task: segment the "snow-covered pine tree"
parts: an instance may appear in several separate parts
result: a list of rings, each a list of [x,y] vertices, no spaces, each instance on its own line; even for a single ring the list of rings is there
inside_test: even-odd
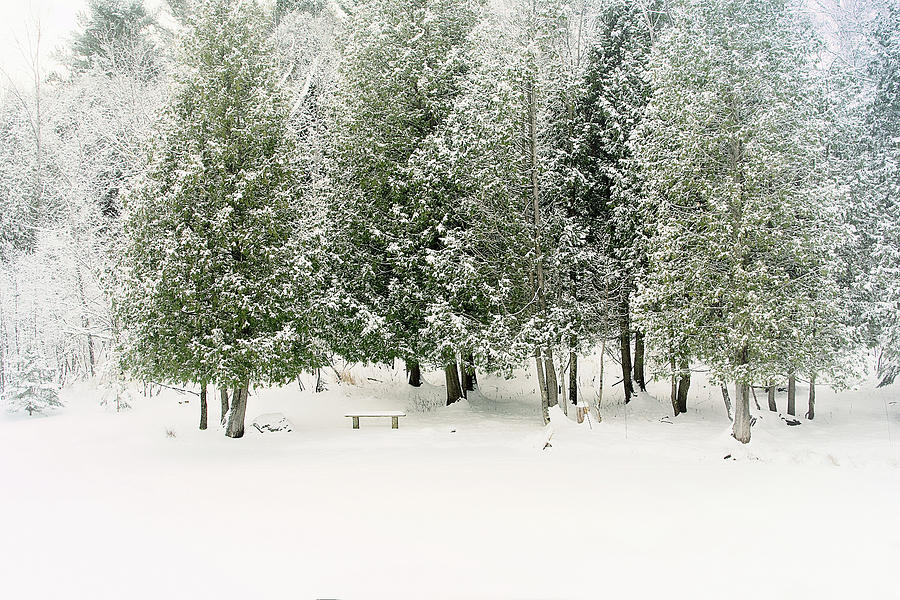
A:
[[[129,204],[126,232],[130,244],[124,255],[125,284],[120,306],[121,321],[127,330],[129,364],[133,372],[144,379],[207,384],[234,389],[226,430],[228,437],[242,437],[249,385],[264,382],[286,382],[319,363],[310,343],[315,316],[306,289],[312,271],[302,238],[311,226],[303,220],[301,179],[293,160],[294,147],[286,128],[287,105],[278,90],[264,12],[253,2],[232,3],[226,0],[204,0],[197,8],[193,24],[183,40],[177,94],[165,120],[150,169]]]
[[[579,293],[594,300],[595,312],[601,320],[593,325],[595,335],[608,335],[615,331],[619,340],[625,401],[629,401],[633,393],[633,380],[644,390],[643,353],[643,334],[631,331],[630,300],[642,260],[640,191],[632,171],[629,138],[642,119],[650,94],[650,85],[646,75],[652,42],[665,21],[662,2],[647,1],[606,0],[601,5],[579,96],[576,101],[571,156],[572,172],[569,179],[572,190],[573,215],[586,235],[586,242],[595,255],[578,274]],[[634,364],[630,352],[632,332],[636,334]]]
[[[876,334],[876,341],[883,349],[879,366],[880,385],[892,384],[900,374],[900,7],[888,1],[878,13],[872,38],[874,55],[868,70],[869,79],[874,82],[874,92],[865,133],[869,144],[866,154],[868,159],[863,184],[868,197],[870,235],[871,239],[872,277],[869,289],[873,290],[869,310]]]
[[[41,413],[47,410],[63,406],[58,396],[58,388],[55,375],[43,355],[30,348],[21,352],[14,362],[4,392],[4,397],[7,409],[11,412],[27,412],[29,416],[36,412]]]
[[[447,221],[440,248],[432,254],[433,273],[449,299],[441,306],[433,305],[430,329],[443,325],[451,339],[459,339],[481,365],[490,369],[507,369],[534,358],[545,419],[559,392],[553,349],[570,341],[576,319],[569,303],[573,249],[583,248],[580,231],[570,224],[559,179],[550,169],[556,154],[553,137],[563,128],[555,126],[562,112],[551,107],[553,100],[565,96],[559,71],[569,59],[572,17],[582,15],[568,2],[517,2],[508,11],[487,17],[472,34],[470,67],[461,81],[463,91],[441,131],[430,140],[433,144],[421,158],[431,167],[429,183],[437,182],[455,196],[453,219]],[[465,310],[465,300],[477,306],[477,310]]]
[[[660,38],[651,57],[653,94],[635,140],[635,149],[655,217],[656,232],[649,255],[649,272],[639,294],[639,319],[665,363],[679,358],[673,340],[686,341],[691,353],[708,364],[719,381],[736,381],[734,437],[745,444],[750,438],[749,387],[755,380],[766,380],[781,368],[778,353],[802,354],[806,346],[784,334],[794,330],[798,311],[815,313],[819,307],[808,292],[820,285],[820,248],[828,245],[831,202],[827,182],[823,182],[826,132],[816,103],[815,44],[805,19],[789,1],[758,3],[745,0],[686,0],[672,9],[673,24]]]
[[[331,186],[335,189],[331,212],[334,262],[344,297],[338,320],[346,326],[334,336],[337,352],[352,360],[388,361],[401,357],[411,369],[411,383],[417,385],[418,362],[444,367],[448,386],[447,402],[455,402],[461,395],[457,367],[456,350],[443,339],[437,344],[422,337],[429,305],[435,295],[430,255],[442,246],[442,233],[451,217],[453,196],[417,192],[417,173],[410,161],[427,138],[442,124],[459,93],[458,78],[466,66],[461,60],[460,48],[480,15],[481,3],[477,0],[463,2],[447,0],[375,0],[356,7],[348,29],[350,33],[344,51],[340,99],[333,131]]]
[[[80,13],[78,18],[80,29],[74,36],[71,45],[70,67],[76,73],[94,69],[107,73],[128,71],[135,75],[150,78],[155,75],[159,67],[159,54],[153,33],[155,22],[142,0],[89,0],[86,12]]]

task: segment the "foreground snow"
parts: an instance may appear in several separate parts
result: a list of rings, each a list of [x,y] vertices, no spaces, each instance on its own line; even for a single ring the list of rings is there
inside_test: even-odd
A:
[[[284,413],[294,431],[262,434],[249,425],[244,440],[227,440],[219,430],[197,431],[197,398],[171,391],[135,402],[134,410],[116,415],[97,407],[97,393],[85,387],[64,392],[68,407],[46,418],[0,417],[0,588],[4,598],[427,598],[768,597],[888,597],[900,593],[894,574],[900,551],[900,426],[900,389],[818,394],[818,420],[790,428],[768,411],[759,412],[751,444],[745,448],[732,441],[717,388],[694,386],[689,414],[667,419],[668,405],[647,394],[628,405],[606,404],[603,422],[579,426],[556,413],[548,449],[533,393],[501,379],[484,378],[480,393],[469,402],[423,412],[443,391],[429,383],[416,392],[403,385],[401,372],[359,374],[360,385],[331,383],[326,393],[300,392],[298,386],[261,391],[250,398],[247,421],[267,413]],[[388,419],[362,420],[361,430],[352,431],[347,410],[409,411],[395,431]],[[211,402],[210,423],[218,421],[217,403]],[[665,385],[650,390],[664,399]]]

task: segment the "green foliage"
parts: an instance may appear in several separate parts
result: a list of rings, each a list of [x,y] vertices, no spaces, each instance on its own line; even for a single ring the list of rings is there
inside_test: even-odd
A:
[[[671,357],[698,356],[711,366],[717,378],[752,383],[792,369],[814,370],[835,364],[833,348],[847,347],[840,335],[842,305],[834,277],[836,238],[840,234],[835,189],[825,170],[827,127],[816,102],[821,89],[814,74],[815,46],[807,25],[788,2],[755,3],[741,0],[715,1],[683,2],[674,12],[673,27],[659,41],[651,58],[653,95],[635,141],[646,193],[652,203],[656,233],[650,246],[648,276],[640,291],[638,316],[665,364]]]
[[[336,351],[351,358],[384,361],[397,357],[442,363],[444,351],[435,349],[421,339],[430,304],[436,295],[429,258],[444,246],[443,234],[453,219],[453,190],[423,187],[415,162],[418,150],[446,119],[459,92],[458,79],[467,67],[460,51],[478,15],[479,3],[444,0],[377,1],[360,6],[354,13],[342,73],[343,79],[331,155],[333,167],[331,178],[336,196],[330,215],[334,229],[334,255],[344,297],[341,313],[346,329],[336,335]]]
[[[300,369],[319,365],[309,332],[314,317],[309,305],[308,284],[313,280],[311,263],[304,251],[304,235],[309,224],[302,221],[302,180],[293,159],[294,148],[285,124],[286,105],[276,86],[276,75],[269,60],[270,47],[265,34],[263,12],[253,4],[212,0],[199,6],[196,24],[183,41],[183,68],[177,76],[180,87],[167,117],[150,170],[130,205],[126,234],[130,243],[125,258],[127,283],[120,307],[122,321],[128,330],[130,368],[140,376],[170,381],[205,382],[236,386],[244,382],[284,382],[296,376]]]

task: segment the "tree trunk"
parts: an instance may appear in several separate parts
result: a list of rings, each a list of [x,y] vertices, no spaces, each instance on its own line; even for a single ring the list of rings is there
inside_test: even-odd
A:
[[[545,425],[549,422],[549,399],[544,369],[544,362],[539,349],[535,349],[534,354],[535,363],[537,374],[538,384],[541,402],[543,421]]]
[[[638,385],[638,389],[644,393],[646,390],[646,386],[644,368],[644,335],[639,331],[635,333],[634,361],[633,366],[633,379]]]
[[[748,443],[751,437],[750,426],[750,402],[749,384],[742,382],[736,382],[736,398],[735,415],[733,427],[733,436],[742,443]],[[745,346],[738,354],[738,364],[742,366],[747,364],[749,357],[749,349]]]
[[[787,413],[792,416],[796,414],[795,407],[796,385],[796,379],[794,374],[792,371],[788,376],[788,384]]]
[[[415,387],[420,387],[422,384],[420,366],[418,362],[413,360],[408,360],[406,363],[408,374],[408,385]]]
[[[221,417],[220,421],[222,426],[226,426],[226,420],[228,415],[229,407],[229,400],[228,391],[226,387],[222,387],[220,390],[221,408]]]
[[[768,402],[768,406],[769,410],[773,412],[777,412],[777,407],[775,393],[775,385],[774,381],[770,380],[767,388]]]
[[[577,366],[578,362],[577,353],[572,349],[569,356],[569,400],[574,405],[578,405],[577,374]]]
[[[731,400],[728,391],[727,384],[722,384],[721,389],[724,403],[725,403],[726,410],[729,420],[733,421]]]
[[[679,377],[678,388],[677,393],[678,409],[680,413],[687,413],[687,402],[691,379],[690,368],[689,362],[684,361],[681,366]]]
[[[90,331],[90,321],[87,314],[88,308],[84,292],[80,266],[76,265],[76,280],[81,306],[81,316],[82,326],[86,334],[89,365],[89,369],[92,377],[95,377],[95,356],[93,344],[93,337]]]
[[[553,359],[552,351],[549,347],[544,358],[545,374],[548,398],[548,406],[551,407],[558,405],[559,387],[557,375]]]
[[[245,381],[242,386],[234,390],[232,405],[228,415],[228,421],[226,429],[226,436],[232,438],[239,438],[243,436],[249,382]]]
[[[458,401],[463,395],[459,378],[457,366],[456,362],[450,362],[445,367],[446,393],[446,405],[448,406]]]
[[[207,396],[207,384],[203,383],[201,386],[200,395],[200,421],[199,430],[207,430],[207,415],[208,411]]]
[[[676,371],[676,365],[674,357],[670,358],[671,380],[671,389],[670,398],[673,409],[674,416],[678,416],[680,412],[678,400],[678,379]]]
[[[808,411],[806,417],[806,419],[813,420],[815,416],[815,389],[816,373],[812,372],[810,375],[809,391],[808,404]]]
[[[634,394],[632,380],[632,372],[630,342],[629,319],[629,304],[627,298],[621,303],[620,330],[619,334],[620,340],[620,349],[622,368],[625,402],[628,403]]]
[[[470,353],[465,356],[461,371],[462,388],[464,393],[468,391],[474,391],[476,381],[475,376],[474,360],[473,355]]]
[[[602,402],[604,387],[604,373],[605,359],[606,339],[604,338],[601,343],[600,357],[598,394],[597,404],[598,412],[599,415],[599,409]]]

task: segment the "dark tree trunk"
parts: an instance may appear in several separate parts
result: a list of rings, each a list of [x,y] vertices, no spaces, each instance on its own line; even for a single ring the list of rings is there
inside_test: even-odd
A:
[[[777,412],[777,407],[775,394],[776,390],[774,381],[770,380],[767,389],[768,402],[768,406],[769,410],[773,412]]]
[[[448,406],[458,401],[463,395],[456,362],[452,362],[445,366],[446,393],[447,393],[446,404]]]
[[[229,399],[228,392],[227,388],[223,387],[220,389],[221,411],[221,417],[220,419],[222,427],[226,425],[226,421],[229,409]]]
[[[244,432],[244,425],[248,393],[249,382],[245,381],[242,386],[234,390],[231,409],[228,414],[228,422],[226,428],[226,436],[232,438],[239,438],[243,436]]]
[[[408,374],[408,382],[410,386],[416,387],[420,387],[422,383],[421,380],[421,374],[419,362],[413,360],[409,360],[406,362]]]
[[[750,426],[750,389],[747,383],[738,382],[736,385],[736,398],[735,415],[733,427],[733,436],[742,443],[748,443],[751,437]],[[749,349],[745,346],[738,354],[738,365],[746,365],[749,359]]]
[[[465,356],[465,359],[462,365],[461,373],[462,387],[464,393],[468,391],[474,391],[475,383],[475,376],[474,361],[471,353]]]
[[[733,421],[732,410],[732,406],[729,393],[728,391],[727,384],[721,384],[721,390],[726,410],[729,420]]]
[[[671,403],[673,408],[674,416],[678,416],[679,412],[678,393],[678,380],[676,370],[676,365],[674,357],[670,359],[671,377]]]
[[[207,428],[208,405],[207,400],[207,384],[203,383],[201,386],[200,395],[200,421],[199,430],[206,430]]]
[[[558,405],[559,388],[559,384],[553,358],[552,351],[549,347],[544,358],[544,366],[548,398],[548,406],[551,407]]]
[[[678,408],[680,413],[687,413],[687,401],[691,378],[689,363],[686,361],[682,363],[679,376],[677,395]]]
[[[644,393],[646,390],[646,385],[644,369],[644,335],[640,332],[636,332],[635,335],[634,360],[633,369],[633,379],[638,385],[638,389]]]
[[[577,406],[578,402],[577,376],[578,360],[577,353],[574,351],[570,351],[569,362],[569,397],[572,404]]]
[[[816,374],[814,371],[810,376],[809,390],[808,405],[808,411],[806,417],[807,419],[812,420],[815,418],[815,388]]]
[[[620,319],[620,353],[621,357],[624,391],[625,401],[626,403],[630,401],[634,393],[632,381],[632,372],[630,342],[629,319],[629,304],[627,298],[622,302],[621,309],[622,313]]]
[[[796,379],[793,372],[788,374],[787,411],[789,415],[795,416],[796,413],[795,408],[796,384]]]

